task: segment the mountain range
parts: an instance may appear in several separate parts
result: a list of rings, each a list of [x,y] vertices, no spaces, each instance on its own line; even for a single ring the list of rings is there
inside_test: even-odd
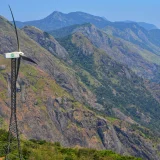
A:
[[[32,66],[27,63],[23,64],[20,73],[20,78],[17,80],[21,90],[18,94],[18,118],[21,135],[24,139],[30,139],[45,140],[55,142],[59,141],[63,146],[72,147],[81,147],[101,149],[109,149],[121,154],[139,157],[149,160],[159,160],[160,148],[159,134],[160,128],[160,123],[159,112],[160,114],[159,77],[160,60],[159,53],[159,29],[148,30],[136,23],[116,22],[110,22],[103,18],[90,15],[81,12],[71,13],[66,15],[58,12],[54,12],[50,16],[38,21],[21,23],[17,22],[18,26],[26,26],[18,30],[21,48],[23,52],[37,62],[39,66]],[[7,129],[9,121],[10,91],[10,76],[9,71],[10,63],[0,55],[0,128]],[[16,50],[16,40],[12,24],[4,18],[0,16],[0,54]]]
[[[78,24],[90,23],[95,25],[96,27],[101,28],[105,27],[110,24],[112,24],[112,22],[107,20],[106,18],[92,15],[87,13],[81,12],[73,12],[66,14],[61,12],[55,11],[48,16],[42,19],[38,20],[24,22],[18,21],[16,23],[19,28],[21,28],[28,25],[37,27],[42,30],[47,31],[49,31],[65,27],[73,25]],[[147,30],[158,29],[155,25],[149,23],[141,22],[127,21],[123,21],[123,23],[135,23],[144,28]],[[116,23],[118,23],[117,21]]]
[[[24,22],[20,22],[18,21],[16,22],[17,26],[21,28],[27,25],[34,26],[35,26],[45,31],[52,30],[68,26],[76,24],[81,24],[89,22],[95,24],[97,27],[102,28],[106,26],[106,25],[110,22],[105,19],[101,17],[95,16],[82,12],[73,12],[66,14],[56,11],[54,12],[45,18],[40,20]]]
[[[147,30],[158,29],[158,27],[153,24],[148,23],[144,22],[136,22],[137,24],[146,29]],[[125,21],[123,22],[134,23],[135,23],[134,21],[127,20]]]

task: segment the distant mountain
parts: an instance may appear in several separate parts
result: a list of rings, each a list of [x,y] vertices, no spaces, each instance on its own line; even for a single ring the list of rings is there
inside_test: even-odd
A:
[[[152,37],[156,35],[150,34],[149,35],[149,31],[140,26],[136,23],[133,23],[115,22],[108,25],[104,28],[103,27],[103,31],[110,35],[118,37],[125,40],[133,43],[140,46],[149,51],[159,55],[160,51],[159,45],[157,43],[156,44],[154,39],[158,37]]]
[[[137,22],[138,24],[147,30],[158,29],[158,27],[157,27],[153,24],[151,24],[143,22]]]
[[[97,46],[104,50],[112,57],[119,62],[123,63],[127,65],[132,69],[137,72],[137,74],[145,78],[149,79],[153,81],[159,81],[160,78],[158,73],[160,68],[159,66],[160,62],[159,53],[160,53],[159,42],[159,38],[158,34],[153,34],[154,30],[148,31],[138,25],[139,24],[130,23],[114,22],[116,23],[112,23],[103,29],[104,31],[99,30],[91,24],[76,25],[64,28],[49,32],[49,33],[58,38],[62,38],[76,32],[81,32],[85,31],[85,35],[89,38],[92,36],[91,40],[93,44],[97,47]],[[119,38],[119,42],[113,47],[112,47],[116,40],[117,39],[118,40]],[[119,52],[116,51],[118,50],[113,50],[118,47]],[[97,35],[97,37],[93,37],[93,35]],[[108,41],[107,35],[110,37]],[[156,30],[157,32],[160,30]],[[106,32],[107,34],[103,33]]]
[[[45,18],[40,20],[31,21],[25,22],[21,22],[17,21],[16,23],[19,28],[21,28],[27,25],[34,26],[39,28],[45,31],[53,30],[56,29],[72,25],[76,24],[91,23],[100,28],[102,28],[106,26],[109,22],[105,18],[97,16],[93,16],[93,15],[82,12],[73,12],[66,14],[59,12],[56,11],[54,12]]]
[[[152,42],[159,46],[160,46],[160,29],[153,29],[149,31],[149,35],[152,40]]]
[[[130,22],[109,22],[105,27],[100,30],[102,30],[109,35],[120,38],[135,44],[136,45],[140,46],[147,50],[156,54],[159,55],[160,51],[160,47],[159,49],[160,43],[159,36],[160,34],[158,34],[160,30],[156,29],[157,30],[151,30],[149,31],[145,29],[136,23]],[[86,23],[87,24],[79,25],[74,25],[66,27],[51,31],[48,32],[56,38],[61,38],[71,34],[77,31],[79,29],[77,28],[88,26],[92,24]]]
[[[99,28],[103,28],[112,23],[113,22],[108,21],[105,17],[95,16],[87,13],[81,12],[73,12],[66,14],[61,12],[55,11],[43,19],[30,21],[24,22],[16,21],[17,26],[20,28],[24,27],[25,26],[34,26],[44,31],[50,31],[55,30],[69,26],[74,25],[82,24],[86,23],[90,23],[94,25]],[[126,23],[124,24],[131,23],[135,23],[147,30],[156,29],[158,29],[155,25],[143,22],[137,22],[126,20],[128,21],[118,22],[114,22],[117,23]]]
[[[158,29],[158,27],[153,24],[148,23],[144,22],[136,22],[128,20],[123,22],[134,23],[136,23],[140,26],[146,29],[147,30]]]

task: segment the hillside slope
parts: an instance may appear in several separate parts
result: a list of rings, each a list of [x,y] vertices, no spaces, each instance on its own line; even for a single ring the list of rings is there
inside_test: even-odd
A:
[[[140,46],[127,41],[107,34],[98,29],[93,25],[89,24],[85,25],[80,26],[73,30],[71,34],[76,32],[80,32],[81,33],[96,47],[106,52],[106,54],[113,58],[115,60],[119,63],[119,62],[125,65],[126,65],[140,76],[149,79],[153,81],[158,81],[159,77],[157,73],[159,73],[160,58],[159,55],[155,54],[152,52]]]
[[[33,59],[38,63],[38,67],[48,73],[50,76],[55,78],[57,83],[58,83],[70,93],[78,100],[82,102],[86,102],[86,101],[91,104],[90,99],[94,99],[91,97],[94,97],[91,92],[87,90],[85,86],[81,83],[80,84],[77,78],[74,70],[68,66],[62,61],[53,55],[59,55],[59,50],[63,50],[63,47],[58,48],[55,53],[53,49],[54,54],[49,52],[45,49],[43,48],[37,43],[28,37],[24,32],[19,30],[19,34],[21,49],[27,55]],[[17,46],[14,32],[13,27],[10,23],[3,18],[1,16],[0,21],[0,26],[1,24],[0,33],[0,54],[12,51],[15,51]],[[64,54],[65,56],[65,52],[61,52]],[[63,55],[59,56],[63,58]]]
[[[155,122],[153,124],[159,119],[158,113],[160,108],[158,103],[154,100],[143,84],[143,80],[134,74],[134,72],[130,71],[126,66],[118,64],[113,60],[108,57],[104,52],[99,50],[92,45],[88,39],[81,34],[77,33],[61,41],[61,44],[65,46],[72,60],[74,64],[78,65],[87,71],[100,82],[101,86],[95,86],[95,84],[92,84],[83,72],[79,72],[77,68],[77,72],[80,76],[82,80],[97,96],[97,101],[105,107],[107,114],[110,110],[110,108],[117,107],[121,109],[125,114],[130,116],[138,122],[143,124],[144,120],[139,113],[146,115],[145,117],[154,120],[150,116],[154,114],[153,118],[155,118]],[[156,107],[156,111],[150,110],[150,106]],[[146,99],[148,99],[151,103],[147,102]]]
[[[157,160],[155,153],[156,150],[151,146],[153,139],[147,136],[151,134],[148,129],[142,128],[140,127],[142,131],[137,128],[135,131],[134,124],[130,124],[121,121],[117,119],[110,120],[110,118],[100,116],[88,109],[83,105],[78,102],[70,95],[58,85],[56,83],[51,77],[42,71],[32,66],[28,65],[22,65],[20,74],[20,78],[18,82],[21,87],[21,92],[18,93],[17,114],[19,124],[19,128],[22,139],[30,139],[45,140],[55,142],[60,142],[64,146],[68,146],[73,147],[77,146],[82,147],[100,149],[109,149],[117,152],[121,154],[129,154],[140,157],[151,158]],[[9,107],[10,103],[9,88],[8,73],[10,66],[8,62],[1,57],[0,60],[0,64],[7,66],[5,69],[0,71],[1,82],[0,91],[1,89],[0,108],[1,108],[0,113],[0,127],[6,129],[8,128],[9,119],[10,111]],[[138,140],[141,145],[138,147],[134,138],[138,138]],[[145,136],[141,136],[141,132],[147,135]],[[127,140],[126,137],[130,137],[130,140]],[[134,146],[137,146],[135,151]],[[125,126],[125,131],[123,130]]]
[[[155,111],[159,106],[143,85],[143,81],[139,78],[126,67],[119,64],[110,58],[102,51],[95,47],[81,34],[74,35],[71,39],[66,40],[74,51],[74,57],[70,51],[65,53],[70,59],[71,63],[66,63],[64,59],[59,56],[59,51],[53,49],[54,54],[47,51],[45,42],[53,44],[59,42],[54,42],[54,39],[41,31],[34,28],[32,38],[36,40],[37,35],[48,40],[47,41],[34,41],[22,31],[19,30],[21,45],[21,49],[38,63],[37,67],[24,64],[20,71],[20,78],[18,81],[22,91],[18,94],[18,117],[20,129],[22,137],[27,138],[44,139],[48,141],[59,141],[64,146],[77,146],[100,149],[110,149],[122,154],[129,154],[142,157],[149,159],[157,160],[158,146],[158,137],[152,138],[153,133],[148,129],[138,125],[135,121],[143,123],[150,127],[157,117]],[[155,105],[148,120],[143,122],[144,118],[140,118],[133,114],[125,115],[122,113],[125,109],[123,105],[132,102],[133,100],[124,101],[123,95],[126,97],[129,92],[121,94],[123,89],[126,83],[136,96],[142,95],[148,100],[148,104],[153,103]],[[1,56],[0,61],[1,66],[0,75],[0,89],[1,93],[0,104],[0,120],[1,128],[7,128],[8,124],[9,108],[10,101],[8,96],[10,92],[9,79],[9,62]],[[16,42],[13,27],[8,21],[1,17],[0,20],[0,53],[16,50]],[[106,117],[113,114],[109,112],[114,112],[115,115],[122,120]],[[143,112],[147,113],[143,100],[139,102],[142,107]],[[95,75],[88,64],[94,65],[97,69],[94,68]],[[120,97],[121,101],[113,103],[116,96]],[[117,75],[119,71],[122,76],[119,81]],[[107,70],[106,65],[110,66],[110,74]],[[82,61],[81,56],[82,54],[87,61]],[[77,55],[80,55],[78,64],[77,61]],[[110,82],[108,87],[104,82]],[[132,105],[130,108],[138,108]],[[104,75],[109,74],[108,78]],[[62,46],[57,44],[58,48]],[[41,42],[45,43],[40,46]],[[129,74],[133,74],[130,78]],[[135,120],[131,119],[131,115]],[[94,92],[100,93],[102,94],[97,94]],[[67,46],[64,47],[68,50]]]
[[[73,35],[60,40],[61,44],[65,47],[69,54],[71,62],[70,66],[75,69],[77,75],[90,91],[96,95],[97,103],[98,103],[97,106],[92,107],[103,112],[105,110],[107,114],[112,114],[112,108],[119,107],[126,114],[130,116],[137,121],[143,124],[145,124],[148,118],[150,119],[152,114],[154,115],[153,118],[156,121],[152,123],[157,124],[158,113],[149,108],[151,105],[157,108],[156,110],[159,110],[159,104],[154,100],[152,96],[147,90],[144,85],[143,80],[137,76],[125,66],[119,64],[112,59],[101,50],[97,48],[82,34],[78,32]],[[39,35],[39,31],[34,29],[34,36],[29,34],[33,30],[32,27],[26,27],[28,28],[23,30],[33,39],[36,40]],[[47,38],[47,42],[53,39],[51,37],[49,38],[44,36],[43,32],[41,32],[42,40]],[[150,96],[150,103],[145,101],[146,98],[147,100]],[[145,119],[143,115],[148,115]],[[85,28],[84,28],[80,30],[85,30]],[[141,112],[142,114],[136,114]],[[41,44],[38,40],[37,42]],[[141,93],[147,93],[145,94]],[[99,104],[103,106],[98,105]]]
[[[63,37],[67,36],[76,32],[84,33],[86,37],[90,39],[93,44],[106,52],[110,56],[118,62],[126,65],[137,74],[145,79],[148,84],[146,84],[148,89],[152,92],[153,96],[160,102],[159,91],[158,92],[159,84],[159,69],[160,71],[159,62],[159,45],[160,31],[159,29],[155,29],[148,31],[145,30],[141,27],[134,23],[129,23],[128,25],[123,23],[113,23],[108,26],[108,28],[104,30],[106,31],[107,35],[90,24],[76,25],[71,26],[60,29],[53,31],[48,32],[58,38],[63,39]]]

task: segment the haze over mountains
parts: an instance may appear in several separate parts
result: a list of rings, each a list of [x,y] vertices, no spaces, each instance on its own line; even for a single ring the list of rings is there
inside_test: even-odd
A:
[[[160,128],[160,87],[159,83],[160,75],[160,30],[143,26],[137,23],[115,22],[110,22],[103,18],[80,12],[65,14],[58,12],[54,12],[42,20],[27,22],[17,22],[17,25],[23,29],[18,30],[20,38],[21,49],[40,64],[33,67],[28,64],[23,65],[18,82],[21,87],[21,91],[19,94],[19,101],[23,104],[18,106],[18,117],[21,134],[28,139],[44,139],[48,141],[60,141],[61,145],[75,147],[75,146],[102,149],[109,149],[119,153],[141,157],[148,160],[159,160],[160,148],[159,134]],[[0,56],[0,65],[5,65],[0,70],[0,106],[0,127],[5,128],[8,123],[9,107],[9,62]],[[13,27],[6,19],[0,16],[0,54],[7,52],[16,50],[16,42]]]
[[[106,18],[101,17],[92,15],[87,13],[81,12],[73,12],[66,14],[61,12],[55,11],[54,12],[50,14],[50,15],[43,19],[39,20],[23,22],[17,21],[17,26],[21,28],[27,25],[34,26],[39,28],[45,31],[48,31],[57,29],[65,27],[72,25],[78,24],[89,23],[94,24],[96,27],[101,28],[105,27],[110,24],[112,24],[112,22],[107,20]],[[126,23],[137,23],[138,25],[143,27],[148,30],[154,29],[158,29],[155,25],[143,22],[125,21],[123,22]]]
[[[142,27],[146,29],[147,30],[158,29],[157,26],[156,26],[153,24],[148,23],[144,22],[136,22],[138,24]],[[125,21],[123,22],[134,23],[135,23],[134,21],[127,20]]]

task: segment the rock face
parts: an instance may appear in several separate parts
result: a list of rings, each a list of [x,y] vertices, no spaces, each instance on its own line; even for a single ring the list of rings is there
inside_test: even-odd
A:
[[[0,65],[0,70],[5,70],[6,68],[6,66],[4,65]]]
[[[66,50],[61,46],[59,44],[55,39],[46,32],[42,32],[42,31],[35,27],[31,27],[27,26],[22,29],[31,39],[32,39],[38,43],[43,47],[49,51],[51,53],[59,58],[63,58],[61,59],[66,60],[68,58],[68,54]]]
[[[146,159],[150,160],[151,159],[155,160],[159,159],[158,155],[156,155],[156,152],[151,144],[145,141],[145,140],[138,136],[133,135],[135,134],[130,134],[130,132],[128,131],[119,130],[119,128],[115,127],[117,128],[115,128],[118,134],[118,137],[120,140],[124,145],[123,147],[125,148],[127,152],[138,157],[141,155],[143,155],[143,158]]]

